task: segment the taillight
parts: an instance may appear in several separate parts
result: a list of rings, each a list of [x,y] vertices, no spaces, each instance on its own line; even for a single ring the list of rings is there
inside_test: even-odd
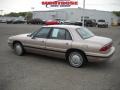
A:
[[[103,47],[99,50],[102,51],[107,51],[108,50],[107,46]]]
[[[105,51],[106,51],[112,47],[112,43],[111,43],[107,45],[106,45],[99,50],[100,51],[104,52]]]

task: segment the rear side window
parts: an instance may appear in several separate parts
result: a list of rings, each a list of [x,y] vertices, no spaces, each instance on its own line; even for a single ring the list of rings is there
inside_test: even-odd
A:
[[[70,34],[67,30],[59,28],[53,28],[52,32],[50,36],[51,39],[55,39],[64,40],[71,40],[72,39]]]

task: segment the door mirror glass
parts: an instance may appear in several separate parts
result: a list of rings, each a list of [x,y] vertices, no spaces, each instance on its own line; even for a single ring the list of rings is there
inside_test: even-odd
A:
[[[27,37],[31,37],[31,34],[28,34]]]

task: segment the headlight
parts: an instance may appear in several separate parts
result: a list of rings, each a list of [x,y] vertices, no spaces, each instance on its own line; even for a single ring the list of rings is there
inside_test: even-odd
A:
[[[12,43],[13,39],[12,41],[11,37],[8,38],[8,43]]]

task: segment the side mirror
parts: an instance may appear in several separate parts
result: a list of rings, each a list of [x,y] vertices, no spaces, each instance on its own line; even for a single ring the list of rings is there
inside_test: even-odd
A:
[[[35,36],[34,36],[30,34],[28,34],[27,37],[31,37],[31,39],[35,39]]]
[[[31,37],[31,34],[28,34],[27,37]]]
[[[30,37],[32,38],[30,39],[35,39],[37,37],[34,35]]]
[[[31,39],[35,39],[35,36],[32,36]]]

